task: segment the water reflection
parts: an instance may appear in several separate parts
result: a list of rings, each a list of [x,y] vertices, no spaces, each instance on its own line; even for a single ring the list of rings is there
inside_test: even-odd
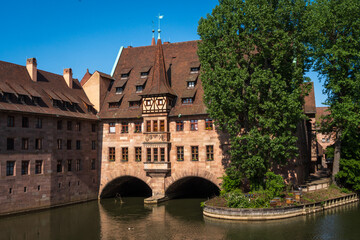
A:
[[[0,218],[0,239],[88,239],[170,239],[293,239],[359,239],[360,233],[360,209],[357,203],[333,209],[320,213],[283,220],[267,222],[237,222],[203,218],[200,203],[204,199],[178,199],[167,202],[159,206],[144,206],[142,198],[124,198],[124,203],[117,202],[113,199],[105,199],[98,203],[97,201],[43,211],[39,212]]]

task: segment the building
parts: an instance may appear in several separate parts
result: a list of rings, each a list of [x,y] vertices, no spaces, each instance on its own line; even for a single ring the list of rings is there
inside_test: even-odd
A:
[[[329,169],[332,169],[332,165],[328,166],[326,162],[326,148],[334,144],[335,143],[334,138],[335,140],[335,133],[327,134],[321,132],[320,129],[321,124],[322,120],[321,118],[330,114],[328,107],[317,107],[316,110],[316,136],[318,147],[318,164],[325,168],[329,167]]]
[[[153,203],[185,193],[217,193],[221,184],[221,178],[229,161],[227,151],[230,147],[227,135],[218,130],[207,113],[203,98],[204,93],[200,76],[200,64],[197,54],[197,41],[171,43],[154,40],[151,46],[122,48],[111,75],[96,71],[92,74],[87,71],[80,83],[72,77],[72,69],[65,69],[62,76],[37,69],[36,58],[28,59],[25,67],[0,61],[0,203],[0,215],[5,214],[44,208],[122,194],[134,190],[152,196],[148,201]],[[296,183],[302,182],[311,170],[316,154],[313,128],[316,110],[313,90],[305,100],[304,111],[310,119],[298,124],[298,135],[299,157],[292,159],[286,167],[273,169],[284,175],[288,181]]]
[[[0,61],[0,203],[0,215],[5,214],[44,208],[93,199],[97,199],[98,183],[98,152],[99,146],[97,137],[98,127],[98,120],[96,113],[77,80],[72,78],[72,69],[65,69],[63,76],[36,69],[37,63],[35,58],[27,59],[26,66],[21,66],[14,64]]]
[[[87,72],[81,82],[84,89],[95,105],[101,106],[98,115],[101,120],[99,134],[102,142],[101,157],[101,175],[99,193],[100,197],[112,196],[116,193],[122,193],[120,189],[130,182],[142,182],[152,195],[160,199],[166,196],[174,196],[178,192],[183,191],[183,186],[187,185],[193,188],[201,181],[206,181],[208,185],[219,187],[226,166],[229,160],[226,153],[229,146],[228,137],[216,128],[206,112],[206,107],[203,101],[203,92],[200,75],[200,64],[197,54],[197,41],[173,43],[162,43],[159,38],[155,46],[154,39],[152,46],[121,48],[120,53],[111,76],[98,72],[92,75]],[[314,134],[312,130],[316,112],[314,90],[306,99],[304,110],[310,120],[299,123],[298,129],[300,156],[296,159],[290,160],[288,167],[276,169],[289,180],[295,183],[303,181],[306,177],[316,159],[316,148],[314,149]]]

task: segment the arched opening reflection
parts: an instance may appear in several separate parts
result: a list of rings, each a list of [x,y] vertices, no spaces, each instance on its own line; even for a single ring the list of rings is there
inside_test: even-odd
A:
[[[150,187],[143,181],[135,177],[129,176],[124,176],[116,179],[107,184],[105,188],[103,190],[100,196],[100,198],[109,198],[121,196],[122,197],[149,197],[152,195],[152,191]]]
[[[217,185],[216,185],[212,182],[206,179],[199,177],[187,177],[180,179],[172,184],[173,185],[170,185],[166,191],[166,195],[170,198],[208,198],[213,197],[219,195],[220,190],[219,189]]]

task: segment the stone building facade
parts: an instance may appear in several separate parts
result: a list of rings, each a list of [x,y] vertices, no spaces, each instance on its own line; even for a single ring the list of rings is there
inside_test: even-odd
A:
[[[64,77],[37,69],[36,59],[27,59],[26,67],[0,61],[0,215],[44,208],[88,200],[97,198],[99,165],[98,160],[98,120],[92,106],[77,80],[72,78],[71,68],[64,70]]]

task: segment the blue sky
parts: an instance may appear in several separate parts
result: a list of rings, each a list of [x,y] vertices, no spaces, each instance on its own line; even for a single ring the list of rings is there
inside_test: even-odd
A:
[[[106,73],[110,73],[120,47],[149,45],[151,41],[152,20],[157,25],[156,17],[160,12],[164,17],[161,23],[163,41],[178,42],[200,39],[196,32],[199,19],[206,16],[218,4],[218,0],[198,0],[166,1],[158,0],[148,1],[84,0],[20,0],[16,1],[2,1],[0,19],[2,23],[0,39],[0,60],[18,64],[25,65],[27,58],[37,57],[38,68],[47,71],[62,74],[64,68],[72,68],[75,78],[81,79],[87,68],[92,72],[98,70]],[[320,107],[325,98],[322,94],[322,89],[315,73],[308,74],[315,83],[316,104]]]

